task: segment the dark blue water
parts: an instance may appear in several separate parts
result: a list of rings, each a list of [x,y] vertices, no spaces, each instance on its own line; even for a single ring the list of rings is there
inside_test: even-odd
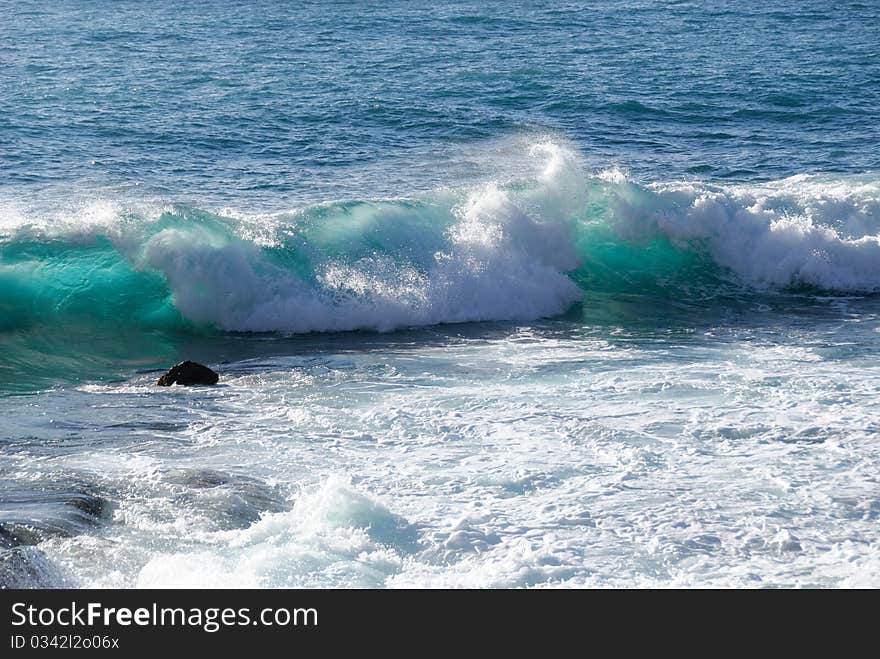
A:
[[[737,2],[475,2],[388,2],[379,8],[356,2],[190,2],[146,1],[113,3],[89,2],[4,3],[0,38],[0,182],[4,189],[131,188],[203,203],[207,200],[280,209],[302,200],[407,194],[445,184],[459,184],[480,168],[465,153],[483,143],[524,134],[554,134],[570,140],[596,166],[620,165],[646,181],[693,176],[711,180],[764,181],[800,173],[861,172],[878,168],[880,81],[880,7],[875,3],[803,1]]]

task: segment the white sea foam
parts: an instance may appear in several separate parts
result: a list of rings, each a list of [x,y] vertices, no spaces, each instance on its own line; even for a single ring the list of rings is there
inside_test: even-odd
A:
[[[729,270],[751,287],[776,290],[804,285],[837,292],[875,292],[880,290],[880,181],[858,177],[835,179],[823,176],[796,176],[782,181],[761,185],[735,185],[722,187],[697,183],[655,183],[643,189],[631,183],[619,184],[608,193],[617,227],[623,237],[635,239],[661,235],[683,249],[705,249],[718,265]]]
[[[268,514],[252,526],[242,531],[221,532],[208,537],[202,548],[194,552],[155,555],[140,571],[137,580],[138,587],[208,587],[220,583],[233,587],[292,587],[318,584],[332,574],[335,581],[324,585],[381,586],[388,575],[401,569],[405,553],[411,550],[415,539],[415,532],[405,520],[393,514],[378,501],[354,489],[347,478],[332,475],[318,487],[300,495],[290,512]]]
[[[229,330],[278,330],[294,332],[363,329],[389,330],[397,327],[484,320],[531,319],[560,313],[580,297],[580,291],[565,274],[579,263],[573,243],[571,217],[549,212],[546,202],[542,213],[533,215],[522,208],[508,191],[491,184],[467,195],[461,204],[450,209],[449,226],[427,227],[422,236],[400,229],[424,244],[408,244],[404,251],[425,256],[402,260],[400,255],[375,253],[351,259],[328,258],[319,264],[313,282],[277,265],[250,242],[186,228],[167,228],[150,237],[137,260],[139,265],[160,270],[167,277],[177,308],[192,321],[212,323]],[[426,245],[437,245],[436,251],[426,252]],[[550,168],[558,167],[552,158]]]
[[[404,347],[257,359],[224,366],[223,388],[175,389],[147,395],[136,387],[83,387],[44,394],[42,408],[9,405],[3,409],[10,428],[26,427],[43,409],[65,410],[65,453],[42,458],[16,453],[16,471],[50,479],[53,471],[84,474],[117,505],[113,519],[90,534],[51,540],[39,546],[73,586],[405,587],[728,586],[878,586],[878,556],[876,475],[880,457],[875,437],[880,421],[871,403],[880,391],[880,372],[870,354],[849,357],[845,369],[822,326],[785,337],[777,330],[785,315],[770,311],[768,327],[707,328],[661,341],[657,329],[595,337],[527,329],[512,334]],[[854,344],[876,338],[876,316],[851,325],[840,340]],[[71,447],[78,431],[89,438],[79,449]],[[93,410],[100,409],[107,426],[96,427]]]

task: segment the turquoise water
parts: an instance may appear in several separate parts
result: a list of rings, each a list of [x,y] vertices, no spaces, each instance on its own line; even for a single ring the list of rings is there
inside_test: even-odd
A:
[[[364,3],[147,2],[0,3],[0,405],[0,585],[59,586],[835,586],[880,584],[878,513],[880,346],[880,7],[875,3],[766,2],[388,3],[379,10]],[[182,359],[198,359],[222,373],[218,388],[156,390],[159,371]]]

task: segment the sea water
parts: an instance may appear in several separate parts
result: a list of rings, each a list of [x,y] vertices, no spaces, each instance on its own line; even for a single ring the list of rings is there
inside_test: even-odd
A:
[[[0,519],[0,585],[35,587],[250,587],[880,586],[880,115],[880,7],[874,2],[767,0],[760,2],[388,2],[115,2],[0,2]],[[155,387],[161,370],[184,358],[205,362],[222,375],[217,387]]]

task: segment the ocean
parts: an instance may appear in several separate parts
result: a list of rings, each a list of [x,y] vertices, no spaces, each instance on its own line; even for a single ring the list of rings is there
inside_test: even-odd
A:
[[[810,0],[523,2],[293,2],[0,0],[0,481],[0,587],[469,587],[878,587],[880,574],[880,4]],[[162,371],[189,358],[221,374],[215,387],[156,387]]]

